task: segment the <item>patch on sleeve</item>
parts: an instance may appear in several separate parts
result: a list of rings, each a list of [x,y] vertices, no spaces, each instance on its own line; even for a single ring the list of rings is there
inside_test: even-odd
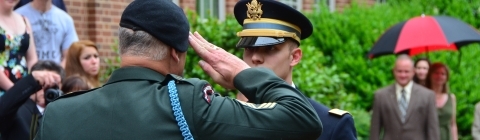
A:
[[[329,113],[332,114],[339,116],[342,116],[346,114],[350,114],[348,113],[350,112],[338,109],[333,109],[329,110]]]
[[[255,104],[242,101],[238,100],[236,100],[240,103],[245,106],[255,109],[272,109],[278,104],[274,102],[272,102],[259,104]]]
[[[212,97],[214,93],[214,91],[212,87],[210,86],[212,85],[206,84],[203,89],[202,92],[203,92],[205,101],[209,104],[211,103]]]

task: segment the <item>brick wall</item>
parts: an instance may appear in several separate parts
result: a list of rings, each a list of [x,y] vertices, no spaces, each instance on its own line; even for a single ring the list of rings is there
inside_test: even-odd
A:
[[[344,7],[348,6],[353,0],[334,0],[336,1],[335,5],[336,9],[341,11]],[[315,4],[315,0],[303,0],[303,2],[302,6],[304,11],[310,11],[315,7],[313,7]],[[225,0],[226,2],[226,12],[229,14],[233,13],[233,9],[234,5],[240,0]],[[363,4],[373,5],[376,1],[377,0],[356,0],[358,3]],[[186,1],[190,1],[194,3],[196,1],[194,0],[184,0]],[[329,0],[324,0],[327,1]]]
[[[351,2],[352,4],[352,1],[356,1],[358,4],[367,5],[372,5],[377,1],[375,0],[336,0],[336,6],[335,6],[337,10],[341,11],[344,8],[350,5]]]
[[[76,30],[80,40],[91,40],[99,45],[99,53],[102,58],[109,58],[117,55],[111,51],[110,47],[114,42],[114,40],[117,36],[117,32],[121,14],[125,8],[132,0],[64,0],[69,14],[71,15],[74,20]],[[102,60],[101,66],[105,66],[105,64]]]
[[[226,6],[226,10],[227,14],[232,14],[233,13],[233,9],[235,5],[239,0],[225,0]]]
[[[179,4],[182,9],[188,9],[194,11],[196,10],[196,0],[179,0]]]

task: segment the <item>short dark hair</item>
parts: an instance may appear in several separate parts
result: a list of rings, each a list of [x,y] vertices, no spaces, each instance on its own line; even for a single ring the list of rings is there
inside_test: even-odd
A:
[[[80,77],[81,76],[73,75],[75,76],[70,76],[65,79],[62,83],[62,85],[61,89],[63,93],[67,94],[71,92],[79,91],[84,90],[89,90],[90,88],[90,87],[84,78]]]
[[[47,60],[40,60],[32,66],[31,71],[37,71],[44,70],[53,71],[59,74],[60,75],[62,80],[65,78],[65,71],[60,65],[53,61]]]

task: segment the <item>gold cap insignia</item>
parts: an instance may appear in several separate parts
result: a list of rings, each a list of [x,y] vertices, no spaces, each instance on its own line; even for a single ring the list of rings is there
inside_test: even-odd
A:
[[[262,14],[263,14],[263,11],[261,9],[262,4],[259,4],[261,3],[256,1],[258,0],[252,0],[251,2],[246,4],[248,10],[247,11],[247,17],[250,19],[255,20],[260,19]]]
[[[342,110],[338,109],[331,109],[329,112],[329,113],[334,114],[339,116],[343,116],[345,114],[349,114],[349,112],[347,111]]]

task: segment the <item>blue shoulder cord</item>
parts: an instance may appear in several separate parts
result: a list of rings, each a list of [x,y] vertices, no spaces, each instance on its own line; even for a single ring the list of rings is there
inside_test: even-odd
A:
[[[172,81],[169,81],[168,86],[169,95],[171,103],[174,116],[182,133],[182,135],[184,138],[184,140],[194,140],[192,134],[191,134],[183,114],[180,104],[178,96],[178,94],[174,80],[170,80]]]

